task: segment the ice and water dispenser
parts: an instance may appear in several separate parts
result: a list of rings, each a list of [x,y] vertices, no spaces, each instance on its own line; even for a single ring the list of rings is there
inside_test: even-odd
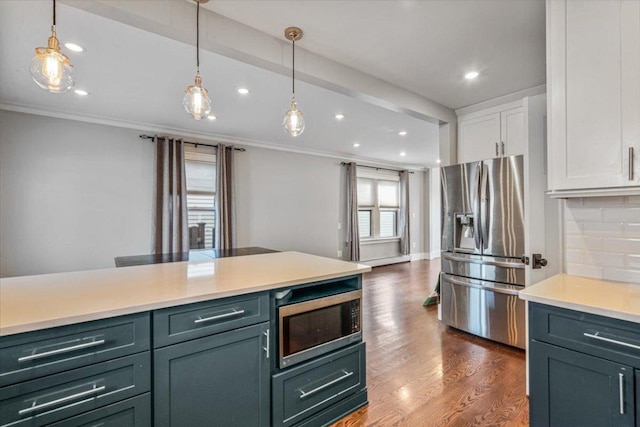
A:
[[[454,251],[473,251],[475,247],[475,216],[471,213],[454,213]]]

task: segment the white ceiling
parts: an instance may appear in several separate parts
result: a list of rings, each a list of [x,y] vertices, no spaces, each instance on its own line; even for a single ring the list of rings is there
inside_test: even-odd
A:
[[[434,165],[438,156],[438,129],[437,125],[372,105],[341,94],[301,82],[296,85],[298,104],[305,114],[307,129],[302,136],[292,138],[284,134],[280,123],[290,101],[290,78],[209,52],[201,52],[201,69],[204,86],[209,89],[218,121],[194,121],[184,111],[181,104],[185,86],[192,84],[195,68],[195,52],[192,46],[129,26],[61,4],[58,5],[58,36],[62,42],[73,41],[86,47],[86,52],[79,54],[66,51],[75,67],[77,78],[76,87],[88,90],[91,96],[79,97],[73,93],[52,94],[38,88],[31,79],[28,68],[35,46],[44,46],[49,35],[51,1],[0,1],[0,49],[3,59],[0,64],[0,103],[26,106],[66,113],[139,123],[198,134],[265,143],[291,148],[421,167]],[[247,87],[252,91],[246,96],[241,96],[235,91],[240,87]],[[341,111],[348,118],[338,123],[333,116]],[[256,9],[262,9],[262,2],[253,2]],[[409,133],[403,137],[397,134],[401,129]],[[354,141],[362,145],[358,148],[353,148]],[[400,157],[400,151],[406,151],[406,157]]]
[[[379,0],[375,1],[329,0],[286,0],[276,1],[235,0],[231,1],[212,1],[204,6],[227,17],[274,36],[281,37],[285,27],[294,25],[302,28],[305,34],[299,45],[308,50],[390,82],[454,109],[466,106],[545,83],[545,0]],[[481,76],[470,83],[462,77],[469,70],[478,70]]]
[[[123,121],[213,138],[242,141],[403,165],[432,166],[438,157],[437,125],[304,82],[297,82],[298,101],[307,121],[307,131],[298,138],[287,137],[281,129],[282,115],[289,105],[290,81],[288,77],[207,51],[201,51],[202,72],[205,86],[210,90],[218,120],[196,122],[183,112],[181,102],[184,88],[192,82],[194,71],[194,50],[192,46],[62,4],[58,5],[58,33],[62,41],[73,40],[88,47],[87,53],[70,54],[78,76],[78,86],[91,91],[90,97],[81,98],[73,94],[53,95],[38,89],[29,77],[27,69],[35,47],[45,45],[50,23],[51,0],[36,1],[0,1],[0,47],[3,57],[0,67],[0,103],[33,107],[42,109]],[[217,13],[281,39],[283,28],[292,25],[300,26],[306,34],[298,44],[307,50],[352,67],[452,108],[458,108],[545,83],[544,0],[437,0],[353,1],[235,0],[210,2],[204,6]],[[477,70],[482,74],[475,81],[466,81],[463,76],[468,70]],[[246,85],[252,92],[244,97],[237,94],[236,89]],[[338,111],[347,114],[347,119],[338,123],[333,117]],[[141,2],[142,8],[160,7],[162,3]],[[407,136],[396,135],[399,130],[407,130]]]

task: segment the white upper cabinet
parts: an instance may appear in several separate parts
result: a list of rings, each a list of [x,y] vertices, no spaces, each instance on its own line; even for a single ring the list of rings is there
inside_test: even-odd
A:
[[[521,106],[504,111],[500,112],[501,132],[501,151],[503,156],[511,156],[525,153],[525,129],[524,110]]]
[[[525,154],[525,129],[524,112],[522,107],[509,108],[508,104],[502,108],[496,107],[482,111],[478,111],[458,118],[458,163],[463,163],[497,157]]]
[[[548,188],[556,192],[598,189],[618,190],[640,185],[640,25],[640,1],[634,0],[547,0],[547,64],[548,116]]]

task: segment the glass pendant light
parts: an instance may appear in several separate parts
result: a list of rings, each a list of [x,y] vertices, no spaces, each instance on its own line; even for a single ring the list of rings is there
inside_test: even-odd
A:
[[[209,0],[195,0],[197,4],[197,10],[196,29],[197,35],[196,48],[197,70],[194,85],[188,86],[185,91],[186,93],[183,100],[183,104],[186,111],[189,114],[196,120],[200,120],[207,117],[211,111],[211,101],[207,89],[202,86],[202,81],[199,70],[199,15],[200,3],[205,3]]]
[[[305,128],[305,123],[302,111],[298,109],[295,97],[295,41],[300,40],[303,34],[301,29],[296,27],[289,27],[285,29],[285,37],[292,42],[292,99],[290,109],[285,114],[283,122],[284,131],[291,136],[295,137],[303,133]]]
[[[61,93],[66,92],[74,86],[75,82],[75,77],[72,66],[68,57],[61,52],[58,40],[56,36],[56,1],[53,0],[53,24],[51,28],[52,33],[48,40],[47,47],[39,47],[35,49],[36,56],[32,59],[30,67],[30,72],[33,79],[38,86],[53,93]]]

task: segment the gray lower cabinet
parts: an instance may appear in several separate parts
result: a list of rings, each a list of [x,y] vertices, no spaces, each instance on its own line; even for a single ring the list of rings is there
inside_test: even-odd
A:
[[[8,386],[0,389],[0,426],[42,426],[81,414],[149,391],[151,382],[149,351],[128,356]]]
[[[531,368],[530,387],[531,400],[530,404],[531,426],[560,426],[565,427],[604,426],[635,426],[634,370],[630,367],[548,344],[533,341],[529,347]]]
[[[635,323],[530,302],[529,309],[529,337],[530,421],[532,427],[562,427],[605,426],[627,427],[640,426],[640,327]]]
[[[324,425],[358,408],[367,403],[365,359],[366,352],[364,343],[359,343],[294,367],[273,376],[273,424],[279,426],[307,425],[312,426]]]
[[[640,370],[635,370],[635,377],[636,383],[635,387],[636,393],[635,405],[636,415],[636,426],[640,426]]]
[[[215,425],[248,427],[270,425],[270,374],[268,357],[270,352],[268,341],[269,323],[264,323],[185,342],[154,350],[154,427],[202,427]]]
[[[48,427],[151,427],[151,397],[149,392],[145,394],[129,399],[89,412],[46,426]]]

